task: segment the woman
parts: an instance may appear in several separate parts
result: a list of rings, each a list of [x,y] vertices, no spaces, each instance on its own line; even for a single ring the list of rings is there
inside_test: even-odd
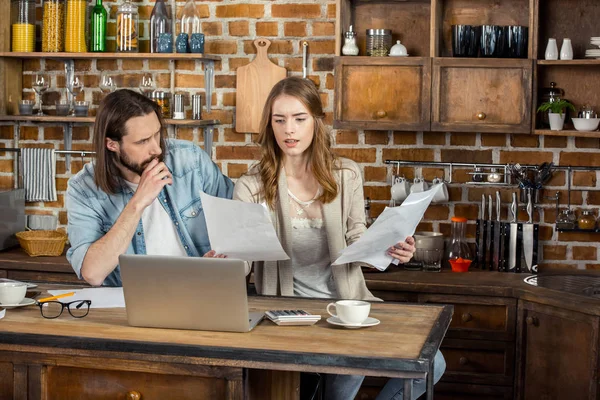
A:
[[[323,122],[324,115],[319,94],[311,81],[291,76],[276,84],[268,96],[262,116],[258,140],[262,153],[260,161],[236,182],[233,198],[243,201],[266,204],[279,238],[290,259],[276,262],[254,262],[256,290],[259,294],[270,295],[377,300],[366,287],[360,264],[331,265],[342,249],[359,239],[366,229],[364,209],[363,184],[360,170],[356,162],[335,156],[331,148],[331,137]],[[325,399],[353,399],[362,382],[362,376],[328,375],[325,384]],[[413,237],[409,237],[387,250],[389,255],[403,263],[411,259],[415,250]],[[391,380],[402,388],[402,380]]]

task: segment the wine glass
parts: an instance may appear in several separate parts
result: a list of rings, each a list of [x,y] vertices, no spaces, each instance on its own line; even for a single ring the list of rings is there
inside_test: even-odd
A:
[[[147,73],[142,76],[142,79],[139,86],[141,93],[148,97],[150,93],[156,89],[156,86],[153,78],[151,74]]]
[[[75,103],[75,99],[79,93],[83,90],[84,86],[82,80],[78,77],[74,75],[69,81],[67,84],[67,89],[71,95],[72,97],[72,111],[71,116],[75,116],[75,111],[74,107]]]
[[[33,83],[32,87],[37,94],[39,101],[39,109],[37,115],[40,116],[44,115],[42,108],[42,102],[43,104],[42,98],[43,94],[49,87],[49,78],[42,74],[36,74]]]
[[[100,88],[103,93],[108,93],[112,92],[117,89],[116,88],[116,84],[114,78],[106,73],[108,72],[103,72],[101,78],[100,84]]]

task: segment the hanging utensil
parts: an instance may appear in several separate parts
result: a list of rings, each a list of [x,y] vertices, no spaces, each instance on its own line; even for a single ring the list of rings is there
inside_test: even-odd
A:
[[[514,191],[512,194],[512,201],[510,210],[512,218],[510,225],[509,243],[509,247],[508,272],[514,272],[516,267],[517,250],[518,224],[517,220],[518,216],[518,206],[516,194]]]
[[[476,252],[477,266],[482,269],[484,267],[485,257],[486,230],[485,215],[485,196],[483,193],[480,208],[480,214],[476,224]]]
[[[492,255],[493,251],[493,236],[494,232],[493,228],[494,226],[494,222],[492,217],[493,209],[493,200],[491,195],[488,195],[488,222],[487,233],[486,252],[485,269],[492,268],[493,259]]]
[[[531,192],[529,192],[527,196],[527,205],[526,209],[528,216],[528,222],[523,225],[523,252],[525,260],[526,268],[526,272],[531,272],[533,265],[533,249],[534,235],[533,212],[533,207],[532,203]]]
[[[307,53],[308,49],[308,42],[304,41],[303,43],[302,41],[303,53],[302,65],[303,73],[303,78],[305,79],[307,78],[308,64],[308,57]]]
[[[501,201],[500,192],[496,190],[496,220],[494,224],[493,249],[493,270],[499,270],[500,247],[501,231]]]

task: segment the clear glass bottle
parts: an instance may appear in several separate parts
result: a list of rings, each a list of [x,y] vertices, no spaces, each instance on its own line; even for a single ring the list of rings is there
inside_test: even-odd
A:
[[[172,20],[168,8],[163,0],[157,0],[152,11],[150,19],[150,53],[158,53],[158,42],[160,34],[165,33],[171,33]]]
[[[90,52],[102,52],[106,51],[106,36],[107,16],[107,12],[101,0],[96,0],[96,3],[92,10],[92,13],[90,21],[91,30],[90,37]]]
[[[127,0],[118,7],[116,21],[117,19],[116,48],[118,52],[139,52],[139,20],[138,7]]]
[[[467,219],[463,217],[451,217],[451,233],[452,237],[450,246],[449,247],[448,260],[453,271],[458,272],[466,272],[468,269],[473,259],[471,253],[471,251],[465,237],[467,223]]]
[[[349,30],[343,34],[345,39],[344,44],[342,48],[342,54],[349,56],[355,56],[359,54],[359,49],[356,43],[356,32],[353,31],[353,27],[354,26],[350,25]]]
[[[86,19],[87,5],[87,0],[66,0],[66,11],[65,34],[65,52],[87,52],[86,31],[87,17]]]
[[[591,230],[595,229],[596,223],[596,219],[592,211],[590,210],[584,210],[579,218],[578,223],[578,225],[579,229],[590,230]]]
[[[64,27],[65,19],[65,0],[45,0],[43,7],[42,40],[42,52],[63,52],[65,43],[64,38],[65,31]]]
[[[12,50],[14,52],[35,52],[35,23],[36,25],[35,12],[36,4],[35,0],[12,0],[11,5],[11,16]]]
[[[186,33],[189,39],[193,33],[201,33],[200,17],[195,4],[195,0],[187,0],[182,12],[181,16],[180,27],[180,33]]]

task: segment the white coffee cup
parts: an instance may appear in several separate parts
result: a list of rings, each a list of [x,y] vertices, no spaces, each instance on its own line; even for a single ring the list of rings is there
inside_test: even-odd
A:
[[[394,182],[391,188],[391,195],[392,199],[396,202],[401,202],[405,200],[408,195],[410,191],[410,185],[408,181],[403,177],[395,177]]]
[[[347,325],[360,325],[367,319],[370,311],[370,303],[365,301],[351,300],[343,300],[328,304],[327,311],[330,315],[337,318]],[[335,307],[337,314],[334,314],[330,311],[331,307]]]
[[[432,185],[440,184],[443,186],[442,187],[438,189],[432,200],[433,203],[443,203],[448,201],[449,199],[449,195],[447,186],[443,180],[444,179],[436,178],[432,181]]]
[[[424,179],[420,178],[414,178],[413,183],[410,189],[410,192],[413,193],[422,192],[428,190],[429,187],[427,183]]]
[[[27,286],[25,283],[13,282],[0,282],[0,304],[18,304],[22,302],[26,294]]]

